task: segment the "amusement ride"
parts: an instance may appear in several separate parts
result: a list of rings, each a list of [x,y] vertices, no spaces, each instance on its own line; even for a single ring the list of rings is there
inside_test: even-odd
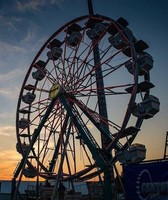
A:
[[[151,94],[151,90],[154,86],[150,79],[150,71],[153,67],[153,59],[151,55],[146,52],[148,45],[142,40],[137,39],[129,28],[127,20],[122,17],[116,20],[98,14],[94,14],[92,2],[88,0],[89,15],[79,17],[67,23],[60,28],[46,41],[37,54],[31,64],[25,76],[19,96],[17,108],[16,121],[16,131],[17,141],[16,148],[18,152],[23,157],[16,168],[12,182],[12,200],[19,199],[19,189],[23,176],[29,178],[35,178],[38,187],[41,179],[45,181],[54,180],[54,185],[51,200],[57,199],[57,193],[60,183],[69,182],[71,190],[75,190],[74,183],[80,181],[82,182],[94,179],[102,183],[104,193],[103,200],[109,200],[114,199],[113,184],[114,186],[114,174],[117,160],[123,164],[129,162],[139,162],[145,159],[146,147],[141,144],[133,144],[134,140],[140,131],[143,121],[154,116],[159,110],[159,99]],[[36,191],[36,199],[40,199],[40,192],[37,186]]]

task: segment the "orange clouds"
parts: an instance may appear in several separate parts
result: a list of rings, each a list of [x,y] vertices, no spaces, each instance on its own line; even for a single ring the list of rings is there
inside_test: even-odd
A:
[[[16,151],[12,150],[5,150],[0,152],[0,161],[1,159],[0,166],[0,180],[11,180],[13,176],[13,173],[15,169],[18,162],[19,160],[20,162],[20,156]]]

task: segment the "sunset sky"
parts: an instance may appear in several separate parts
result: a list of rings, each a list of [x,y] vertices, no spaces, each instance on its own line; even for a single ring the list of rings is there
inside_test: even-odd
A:
[[[0,3],[0,139],[0,180],[5,179],[11,179],[14,170],[17,164],[20,160],[20,156],[15,150],[16,142],[15,119],[18,98],[22,83],[29,67],[36,54],[47,39],[58,29],[66,23],[77,17],[88,14],[87,0],[1,0]],[[164,147],[166,134],[168,130],[168,60],[168,0],[114,0],[93,0],[94,10],[95,14],[100,14],[116,20],[120,17],[124,17],[129,23],[129,27],[137,38],[141,39],[147,42],[149,46],[148,52],[154,57],[154,67],[151,71],[151,82],[156,86],[152,90],[152,94],[159,98],[161,103],[160,112],[154,118],[144,121],[141,131],[135,141],[145,144],[147,149],[147,159],[152,159],[163,158]]]

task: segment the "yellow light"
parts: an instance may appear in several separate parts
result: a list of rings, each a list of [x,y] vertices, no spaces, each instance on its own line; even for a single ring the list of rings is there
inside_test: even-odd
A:
[[[49,97],[52,99],[56,98],[59,94],[61,90],[61,86],[57,83],[54,83],[51,88],[49,93]]]

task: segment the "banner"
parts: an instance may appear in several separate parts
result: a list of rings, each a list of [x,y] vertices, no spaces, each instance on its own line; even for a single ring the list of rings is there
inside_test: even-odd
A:
[[[140,164],[123,166],[123,176],[124,186],[126,194],[126,200],[168,200],[168,161],[157,161],[159,162],[153,161],[155,162],[144,163]]]

